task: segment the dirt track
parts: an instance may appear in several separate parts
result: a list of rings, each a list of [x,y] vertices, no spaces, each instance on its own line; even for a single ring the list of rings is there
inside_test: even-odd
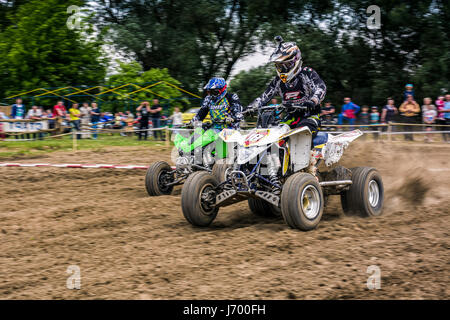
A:
[[[351,146],[344,157],[344,164],[350,166],[365,165],[377,167],[382,173],[388,197],[383,217],[367,219],[343,216],[337,199],[331,201],[317,230],[304,232],[289,229],[282,220],[261,219],[252,215],[245,202],[220,211],[217,219],[209,229],[192,228],[183,218],[180,207],[180,189],[175,190],[175,195],[155,198],[148,197],[144,189],[144,170],[63,169],[55,168],[0,168],[0,299],[7,299],[220,299],[311,299],[350,298],[363,299],[414,298],[448,299],[450,274],[450,192],[450,145],[396,144],[369,147],[359,143]],[[112,148],[105,151],[82,151],[76,154],[57,152],[38,159],[28,159],[21,162],[143,164],[168,157],[169,151],[144,148]],[[68,290],[66,286],[68,265],[78,265],[81,269],[81,290]],[[381,290],[367,290],[367,268],[372,264],[381,268]],[[419,174],[426,167],[448,169]]]

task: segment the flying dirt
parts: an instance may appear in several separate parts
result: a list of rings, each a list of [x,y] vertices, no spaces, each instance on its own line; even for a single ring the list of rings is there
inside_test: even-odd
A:
[[[364,218],[344,216],[338,197],[332,197],[316,230],[305,232],[289,228],[281,218],[262,218],[252,214],[246,201],[222,209],[214,222],[207,228],[194,228],[183,217],[180,205],[181,187],[176,187],[171,196],[149,197],[144,187],[145,170],[36,168],[0,168],[0,299],[7,299],[341,299],[448,299],[450,295],[448,284],[450,277],[450,192],[450,145],[395,142],[389,144],[355,141],[345,153],[340,164],[349,168],[362,165],[377,167],[383,178],[386,196],[383,216]],[[14,162],[31,163],[105,163],[147,165],[158,160],[170,161],[170,149],[162,147],[112,147],[104,149],[76,152],[53,152],[37,158],[7,159]],[[68,266],[79,266],[81,279],[79,291],[67,289]],[[380,290],[368,290],[369,266],[379,267],[381,277]]]

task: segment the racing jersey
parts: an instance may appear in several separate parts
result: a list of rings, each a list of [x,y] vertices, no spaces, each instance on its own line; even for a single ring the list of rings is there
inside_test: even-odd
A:
[[[294,116],[304,117],[317,116],[320,114],[320,104],[324,99],[326,92],[326,86],[324,82],[312,68],[307,67],[303,67],[301,71],[288,83],[283,83],[278,76],[273,79],[267,88],[260,97],[256,98],[251,104],[252,107],[261,107],[267,105],[273,96],[278,95],[282,98],[283,103],[289,102],[297,105],[312,100],[316,105],[315,109],[310,112],[295,111]]]
[[[237,127],[238,123],[242,120],[243,117],[241,112],[242,108],[239,98],[237,94],[226,94],[220,101],[216,102],[212,100],[211,96],[206,96],[203,101],[200,109],[197,114],[194,118],[195,121],[202,121],[207,115],[209,113],[212,122],[215,128],[219,128],[221,129],[227,127],[226,122],[226,118],[231,117],[234,121],[233,127]]]

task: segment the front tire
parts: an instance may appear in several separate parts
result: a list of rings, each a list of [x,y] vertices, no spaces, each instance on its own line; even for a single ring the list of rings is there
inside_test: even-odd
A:
[[[217,216],[218,210],[212,202],[210,197],[215,197],[215,193],[214,190],[219,183],[215,177],[206,171],[199,171],[190,175],[183,187],[181,197],[181,203],[183,214],[188,222],[195,226],[202,227],[206,227],[210,225]]]
[[[149,196],[153,196],[170,195],[173,189],[173,186],[167,186],[167,183],[172,182],[174,178],[173,171],[171,167],[167,162],[163,161],[158,161],[152,164],[151,164],[147,171],[145,179],[145,185],[147,192]]]
[[[341,193],[341,203],[343,210],[346,215],[359,215],[363,217],[380,216],[382,213],[384,197],[384,188],[381,176],[376,169],[368,167],[357,167],[351,169],[352,173],[352,184],[348,190]]]
[[[323,213],[324,203],[324,199],[322,190],[316,178],[309,173],[299,172],[289,177],[283,187],[281,195],[281,212],[285,221],[291,228],[295,228],[304,231],[308,231],[316,228],[320,221]]]

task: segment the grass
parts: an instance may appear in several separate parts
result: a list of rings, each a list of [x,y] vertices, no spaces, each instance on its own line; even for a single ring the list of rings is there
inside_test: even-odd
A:
[[[0,161],[24,158],[30,158],[54,151],[73,151],[73,141],[71,136],[64,136],[64,137],[33,141],[0,141]],[[117,146],[164,146],[165,142],[152,140],[152,138],[146,141],[139,141],[136,136],[130,137],[124,137],[117,135],[113,135],[101,134],[97,140],[89,139],[85,139],[77,140],[77,150],[94,149],[101,151],[106,147]]]

